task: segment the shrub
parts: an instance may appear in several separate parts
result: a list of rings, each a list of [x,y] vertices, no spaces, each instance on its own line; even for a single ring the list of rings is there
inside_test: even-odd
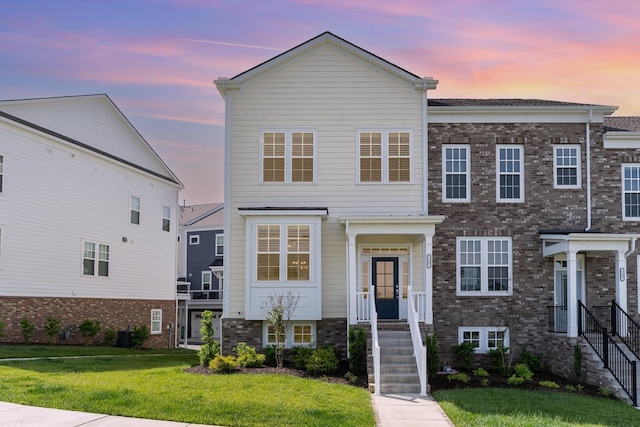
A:
[[[231,356],[224,356],[218,353],[210,362],[209,367],[212,372],[220,374],[233,373],[237,366],[237,361],[235,357]]]
[[[453,347],[454,353],[460,358],[462,365],[463,369],[467,370],[471,370],[474,364],[475,356],[475,351],[476,347],[473,343],[469,342],[463,342],[458,345]]]
[[[237,362],[239,366],[247,368],[252,368],[259,367],[263,366],[266,356],[262,354],[257,353],[254,347],[248,346],[245,342],[241,342],[233,349],[237,356]]]
[[[436,334],[427,335],[425,337],[425,344],[427,355],[427,368],[428,376],[429,380],[433,380],[437,375],[437,373],[440,369],[440,362],[438,348],[438,342]]]
[[[521,348],[520,357],[520,361],[528,366],[531,371],[535,373],[539,371],[541,367],[541,361],[542,355],[538,354],[533,354],[528,352],[525,344]]]
[[[89,345],[90,341],[100,332],[101,328],[100,321],[98,320],[94,321],[86,319],[79,325],[78,329],[85,340],[85,345]]]
[[[313,374],[332,374],[337,370],[339,362],[337,358],[333,347],[322,347],[324,348],[319,348],[313,351],[306,364],[306,369]]]
[[[271,345],[267,346],[265,346],[263,350],[266,358],[265,362],[271,365],[276,364],[276,351],[275,346]]]
[[[220,354],[220,349],[221,347],[219,342],[215,341],[210,343],[202,344],[198,354],[201,366],[209,366],[211,361]]]
[[[566,384],[565,386],[565,390],[569,392],[574,392],[576,391],[576,387],[570,384]]]
[[[573,367],[574,369],[574,381],[577,383],[582,380],[582,349],[579,343],[576,342],[574,346],[574,363]]]
[[[104,331],[103,342],[105,346],[114,346],[117,337],[117,333],[114,329],[110,328],[106,328]]]
[[[366,331],[362,328],[356,328],[350,327],[348,336],[349,342],[349,370],[357,374],[366,372]]]
[[[62,320],[52,317],[47,317],[47,322],[43,326],[43,331],[47,334],[50,347],[52,345],[55,337],[61,332],[62,328],[60,324]]]
[[[525,379],[522,377],[516,376],[515,374],[513,375],[507,379],[507,384],[514,386],[518,386],[524,383]]]
[[[515,375],[524,379],[525,380],[531,380],[533,376],[533,374],[527,365],[523,363],[522,363],[515,365],[514,370]]]
[[[483,378],[481,382],[481,385],[485,387],[488,387],[489,385],[489,380],[487,378]]]
[[[489,373],[484,369],[480,367],[472,371],[475,376],[482,377],[488,377],[489,375]]]
[[[600,387],[599,389],[598,387],[598,395],[599,395],[606,398],[611,397],[612,393],[611,391],[604,387]]]
[[[295,368],[303,370],[306,369],[306,365],[312,354],[314,350],[309,347],[305,347],[299,346],[301,347],[293,347],[291,350],[293,356],[293,360]]]
[[[553,381],[541,381],[540,380],[539,385],[544,387],[557,389],[561,387],[556,383]]]
[[[349,371],[350,372],[345,373],[344,378],[350,383],[348,384],[354,385],[357,383],[358,377],[358,376]]]
[[[142,348],[144,342],[148,339],[150,335],[148,329],[146,325],[142,325],[133,328],[131,335],[131,341],[133,346],[137,348]]]
[[[511,356],[509,353],[509,347],[505,347],[503,343],[499,343],[497,347],[489,351],[488,354],[492,360],[494,366],[503,376],[508,377],[511,373]]]
[[[34,333],[35,329],[35,324],[25,317],[19,323],[21,327],[22,331],[23,339],[25,344],[29,344],[31,340],[32,334]]]
[[[470,381],[470,377],[465,373],[460,373],[456,374],[452,374],[447,376],[448,381],[456,381],[464,383],[469,383]]]

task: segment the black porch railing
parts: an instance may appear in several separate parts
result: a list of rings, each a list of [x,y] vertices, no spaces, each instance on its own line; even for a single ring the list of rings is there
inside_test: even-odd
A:
[[[611,328],[612,333],[618,336],[629,348],[638,359],[640,359],[640,327],[614,300],[612,301],[610,318],[612,323]]]
[[[549,332],[560,333],[567,333],[567,306],[548,306],[548,314],[549,326],[548,328]]]
[[[605,368],[609,370],[632,400],[634,406],[637,406],[637,372],[636,361],[631,359],[625,355],[623,350],[620,348],[601,321],[592,313],[579,300],[578,305],[578,334],[584,337],[602,360]]]

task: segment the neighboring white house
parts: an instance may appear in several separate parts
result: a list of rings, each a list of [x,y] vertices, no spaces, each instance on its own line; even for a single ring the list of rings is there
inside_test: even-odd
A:
[[[71,333],[70,340],[80,339],[76,326],[85,319],[99,320],[103,327],[119,331],[146,324],[151,333],[149,346],[167,346],[173,338],[176,312],[176,253],[178,192],[184,186],[108,97],[103,95],[95,95],[0,101],[0,307],[0,319],[5,325],[5,341],[21,342],[20,319],[27,317],[37,325],[34,341],[46,341],[42,328],[48,316],[62,319],[62,326]]]

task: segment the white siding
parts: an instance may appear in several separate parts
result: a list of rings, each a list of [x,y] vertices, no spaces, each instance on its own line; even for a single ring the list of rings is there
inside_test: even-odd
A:
[[[238,207],[326,207],[330,213],[322,225],[322,299],[323,317],[347,317],[347,282],[344,228],[337,219],[346,215],[372,215],[381,214],[418,215],[422,208],[422,92],[406,82],[393,77],[332,45],[324,45],[272,71],[244,83],[241,91],[229,91],[228,96],[232,106],[231,119],[232,147],[227,147],[231,152],[231,195],[226,201],[231,212],[231,221],[228,225],[230,276],[229,281],[229,317],[242,317],[245,306],[245,263],[237,261],[245,258],[245,223],[237,214]],[[260,129],[309,129],[317,131],[317,182],[313,184],[294,183],[290,184],[260,183]],[[410,130],[413,144],[412,167],[413,181],[409,184],[357,184],[357,130]]]
[[[178,186],[142,173],[99,156],[21,128],[0,119],[0,148],[5,161],[4,193],[0,195],[0,216],[2,224],[2,259],[0,274],[0,295],[9,296],[76,297],[175,300],[176,216]],[[82,240],[110,245],[109,277],[92,277],[82,275]],[[129,201],[131,193],[141,198],[141,225],[129,224]],[[172,206],[172,232],[161,231],[162,205]],[[135,135],[128,134],[120,143],[136,147]]]
[[[105,95],[96,95],[94,96],[84,96],[0,102],[0,110],[83,143],[88,144],[95,148],[165,176],[168,174],[167,168],[143,139],[132,131],[132,127]]]

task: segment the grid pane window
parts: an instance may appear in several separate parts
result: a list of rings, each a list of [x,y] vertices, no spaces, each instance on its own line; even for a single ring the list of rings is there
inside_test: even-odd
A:
[[[463,333],[463,337],[462,341],[472,343],[476,348],[480,347],[480,332],[478,331],[464,331]]]
[[[131,196],[130,201],[130,222],[133,224],[140,224],[140,198],[136,196]]]
[[[314,178],[314,134],[309,132],[296,132],[292,134],[292,182],[313,182]]]
[[[4,156],[0,155],[0,193],[4,192],[3,191],[3,179],[4,171],[3,166],[4,162],[3,157]]]
[[[287,280],[292,281],[308,281],[310,276],[309,268],[310,254],[310,227],[307,225],[287,225]]]
[[[458,288],[458,294],[472,293],[477,295],[494,293],[507,294],[511,291],[512,259],[511,238],[477,237],[475,238],[457,238]]]
[[[504,345],[505,334],[505,330],[488,330],[487,333],[487,348],[492,349],[498,348],[501,344]]]
[[[223,234],[219,234],[215,236],[215,241],[216,247],[215,252],[216,256],[222,256],[224,253],[224,236]]]
[[[388,146],[389,158],[388,162],[389,166],[389,182],[409,182],[411,178],[410,157],[411,152],[410,139],[410,134],[407,132],[394,132],[388,134]]]
[[[280,280],[280,225],[257,225],[257,281],[275,281]]]
[[[640,165],[623,165],[623,199],[624,219],[636,219],[640,218]]]
[[[293,330],[293,345],[311,344],[312,340],[312,329],[311,325],[294,325]]]
[[[580,188],[580,146],[554,146],[555,188]]]
[[[487,353],[504,345],[508,352],[509,342],[509,328],[502,326],[465,326],[458,328],[458,343],[468,342],[474,345],[476,353]]]
[[[524,193],[523,148],[520,146],[497,146],[497,178],[498,182],[497,189],[497,197],[498,201],[512,201],[517,202],[524,201]]]
[[[469,201],[470,170],[469,165],[469,148],[465,146],[450,146],[452,147],[443,146],[443,190],[444,192],[443,197],[444,201]]]
[[[382,134],[375,132],[363,133],[360,134],[360,182],[382,182]]]
[[[285,147],[285,132],[269,132],[263,134],[263,182],[285,182],[285,156],[286,152]]]
[[[96,244],[89,242],[85,242],[83,252],[83,275],[94,275],[95,273]]]
[[[160,309],[152,309],[151,312],[151,326],[150,333],[155,334],[161,333],[162,329],[162,310]]]
[[[97,244],[93,242],[83,242],[83,275],[109,277],[109,245],[103,244]]]
[[[109,246],[104,244],[99,244],[98,249],[98,276],[105,276],[105,277],[109,275]]]

